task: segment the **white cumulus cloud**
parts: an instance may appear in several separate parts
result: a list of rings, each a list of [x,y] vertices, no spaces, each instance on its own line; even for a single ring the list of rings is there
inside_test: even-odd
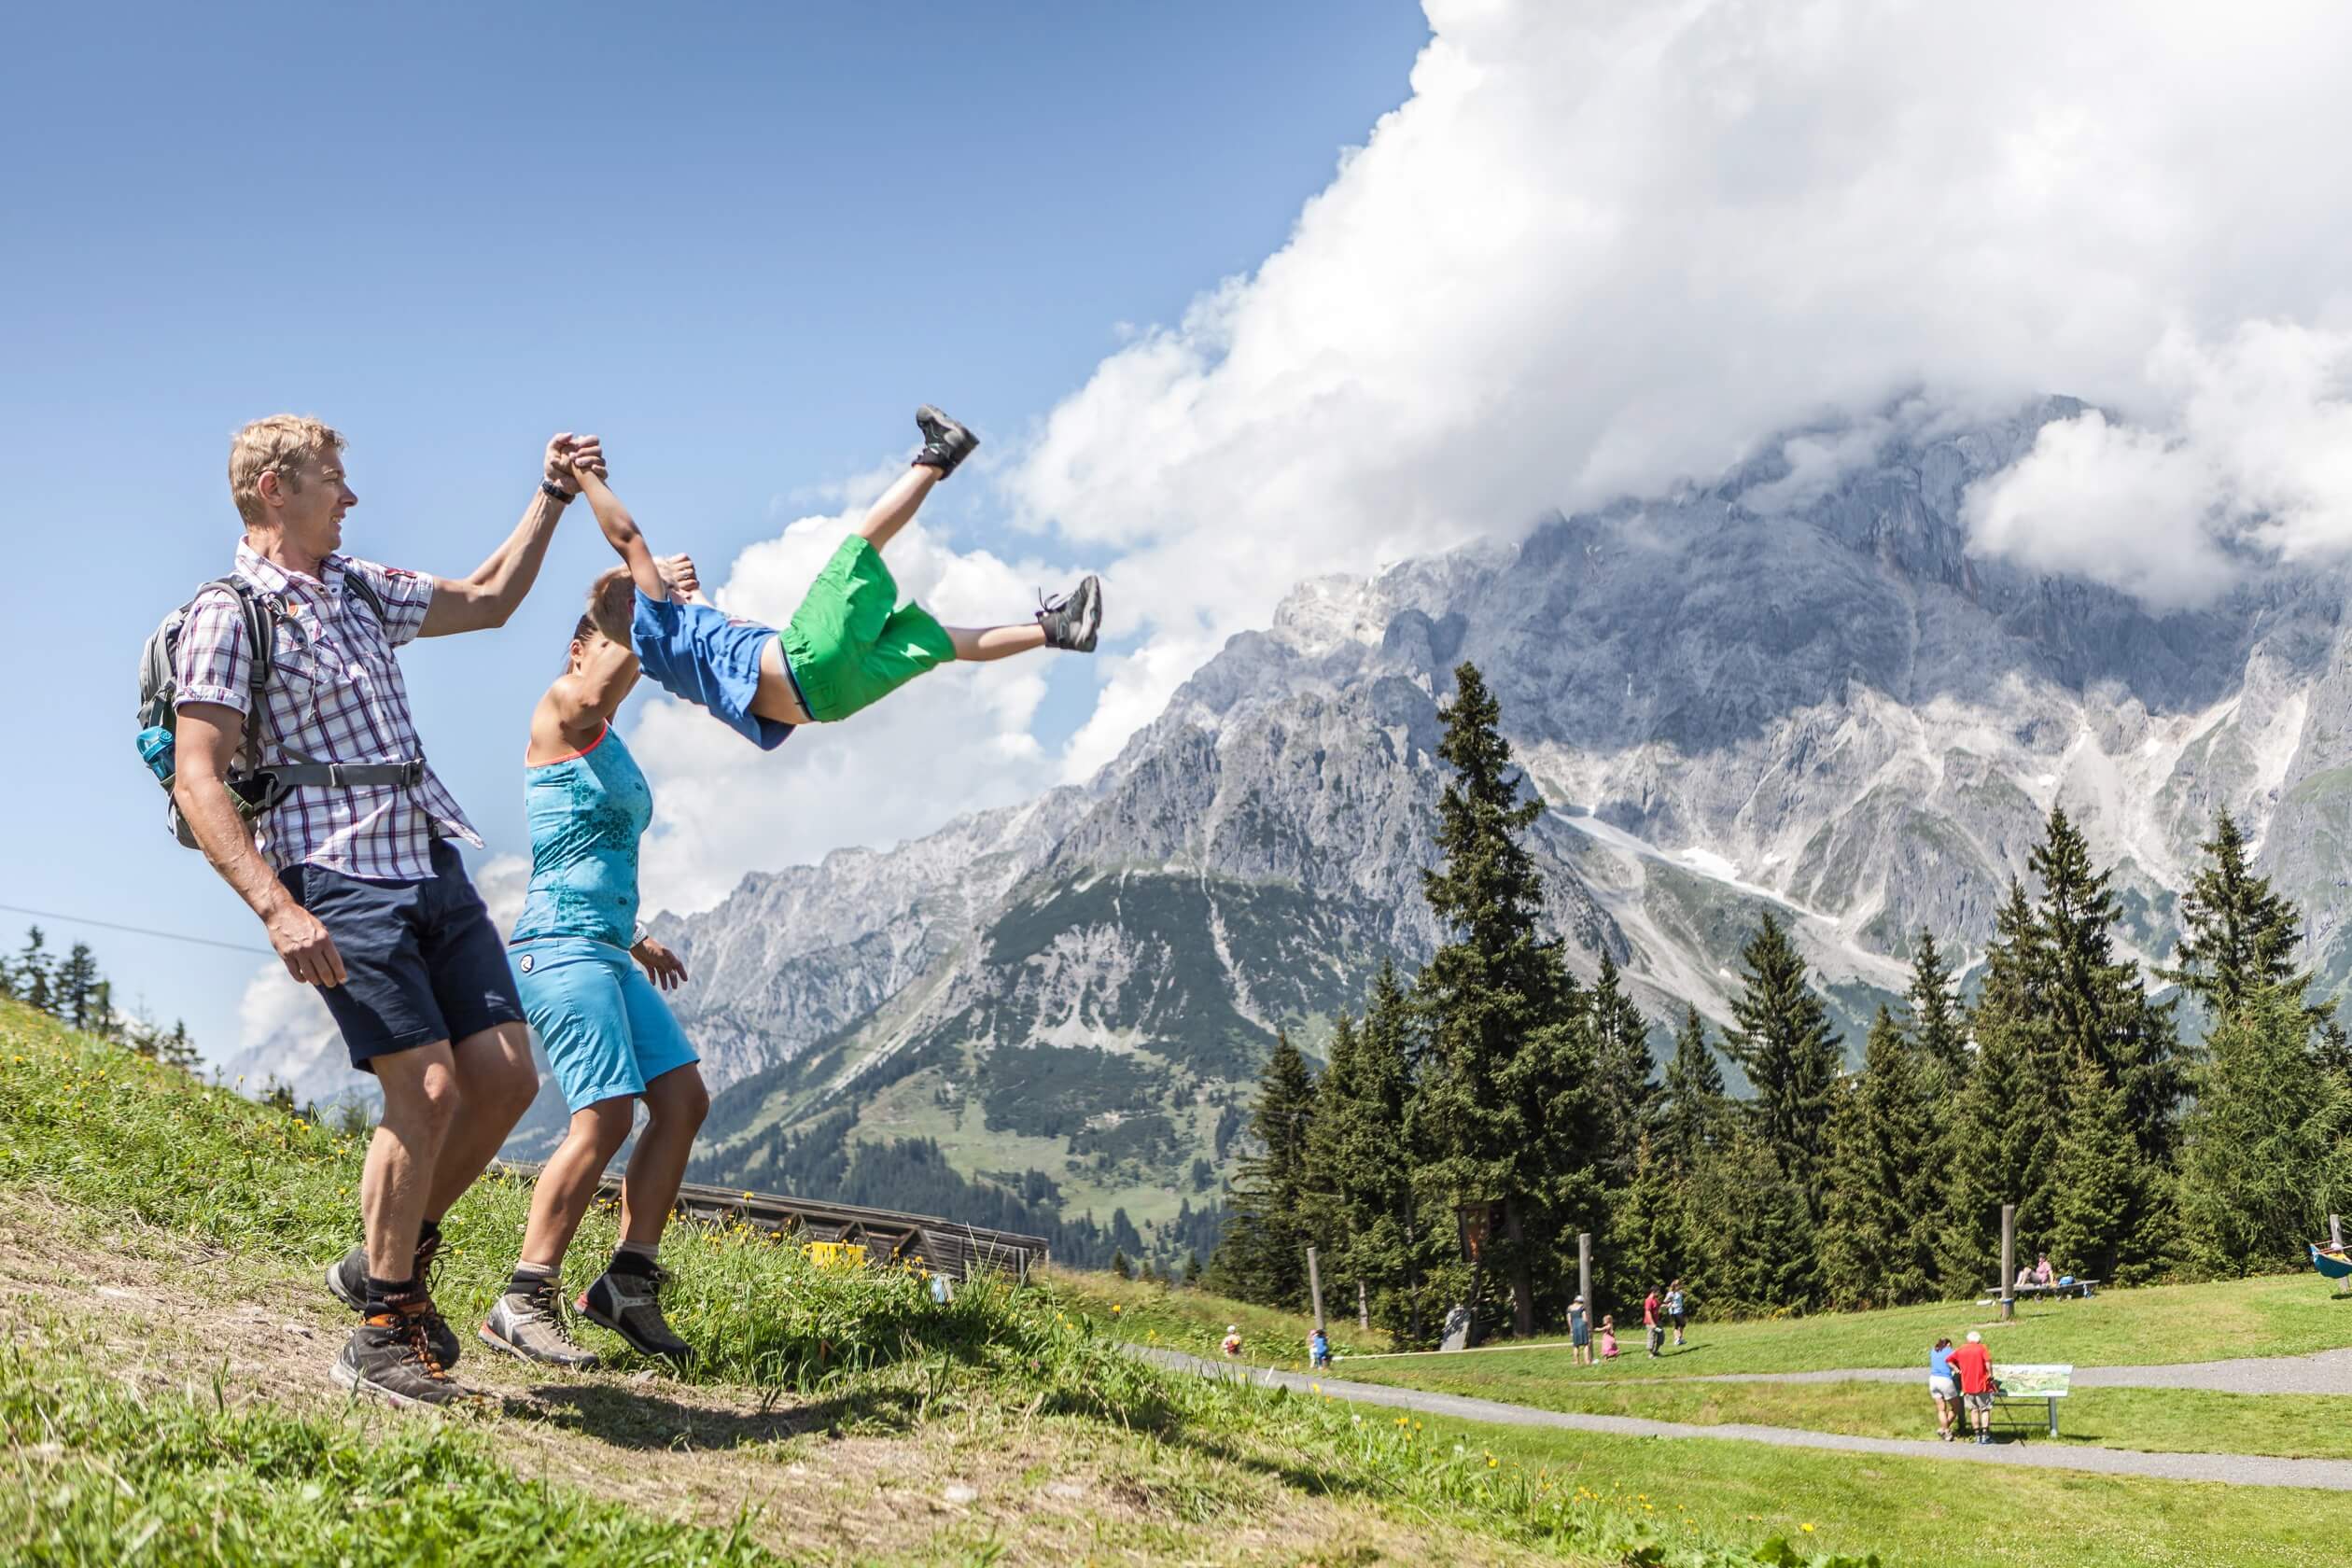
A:
[[[1260,268],[1204,293],[1181,323],[1137,336],[1054,412],[1007,483],[1027,517],[1116,553],[1105,581],[1128,586],[1113,604],[1149,623],[1145,652],[1113,664],[1101,708],[1068,761],[1081,774],[1107,756],[1226,635],[1264,622],[1283,589],[1304,577],[1526,525],[1546,511],[1711,477],[1771,434],[1827,414],[1867,413],[1914,390],[1961,415],[2069,392],[2127,420],[2060,435],[2006,506],[1986,502],[1984,548],[2020,547],[2175,602],[2213,570],[2218,550],[2193,487],[2222,508],[2283,504],[2260,535],[2284,550],[2332,548],[2340,533],[2328,448],[2340,451],[2326,344],[2346,317],[2341,278],[2352,213],[2338,198],[2352,162],[2352,7],[2117,0],[2065,7],[1839,0],[1699,0],[1679,4],[1428,0],[1434,37],[1414,68],[1410,100],[1380,120]],[[1848,454],[1808,451],[1813,484]]]

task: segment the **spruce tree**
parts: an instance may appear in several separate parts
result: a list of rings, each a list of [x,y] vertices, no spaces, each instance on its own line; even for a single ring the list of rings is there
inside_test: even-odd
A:
[[[1532,1333],[1537,1309],[1538,1274],[1555,1275],[1561,1235],[1599,1206],[1592,1175],[1598,1137],[1590,1057],[1573,1015],[1573,991],[1555,942],[1540,931],[1541,888],[1534,863],[1519,838],[1540,813],[1499,731],[1500,709],[1474,665],[1458,665],[1438,753],[1454,772],[1439,802],[1435,839],[1442,863],[1422,875],[1425,896],[1447,937],[1421,974],[1416,995],[1425,1023],[1429,1056],[1414,1110],[1429,1157],[1421,1172],[1424,1196],[1434,1204],[1496,1203],[1502,1222],[1480,1260],[1508,1281],[1516,1327]]]
[[[1660,1092],[1648,1043],[1648,1025],[1624,987],[1613,957],[1603,948],[1598,980],[1584,1008],[1590,1038],[1603,1135],[1601,1174],[1613,1185],[1631,1183],[1639,1148],[1652,1132]]]
[[[29,1005],[38,1010],[54,1014],[56,1010],[52,981],[54,959],[46,949],[44,933],[37,925],[28,929],[27,940],[15,963],[15,992]]]
[[[1747,1111],[1757,1137],[1771,1153],[1780,1174],[1801,1196],[1807,1222],[1792,1241],[1798,1252],[1767,1261],[1765,1274],[1789,1283],[1794,1293],[1775,1305],[1802,1306],[1812,1299],[1816,1272],[1815,1236],[1825,1210],[1824,1156],[1841,1062],[1840,1042],[1829,1027],[1823,1001],[1808,985],[1805,962],[1769,910],[1743,952],[1744,989],[1732,1004],[1738,1028],[1727,1037],[1727,1053],[1744,1069],[1755,1093]]]
[[[1202,1276],[1202,1267],[1197,1251],[1190,1249],[1187,1253],[1182,1274],[1182,1281],[1186,1288],[1197,1287]]]
[[[1110,1265],[1110,1270],[1113,1275],[1122,1280],[1132,1279],[1132,1268],[1124,1250],[1114,1247]]]
[[[2327,1213],[2352,1209],[2352,1082],[2325,1055],[2290,978],[2289,986],[2241,991],[2207,1041],[2207,1055],[2196,1076],[2197,1097],[2186,1127],[2179,1201],[2191,1254],[2203,1270],[2233,1277],[2297,1266]]]
[[[1691,1295],[1719,1315],[1766,1314],[1809,1299],[1816,1284],[1813,1252],[1814,1225],[1802,1187],[1788,1176],[1773,1151],[1744,1120],[1733,1123],[1723,1141],[1702,1159],[1689,1182],[1687,1205],[1694,1221],[1687,1241],[1691,1263],[1683,1273]]]
[[[1385,962],[1376,976],[1363,1023],[1352,1028],[1345,1059],[1337,1045],[1320,1089],[1316,1127],[1337,1212],[1330,1279],[1363,1283],[1375,1322],[1404,1342],[1417,1343],[1442,1320],[1442,1305],[1428,1299],[1425,1286],[1450,1239],[1449,1225],[1424,1217],[1413,1180],[1411,1108],[1416,1051],[1412,1005],[1391,965]]]
[[[1645,1136],[1637,1147],[1632,1176],[1610,1206],[1610,1232],[1603,1247],[1601,1294],[1608,1299],[1635,1300],[1646,1284],[1691,1275],[1696,1262],[1689,1240],[1692,1228],[1687,1171],[1670,1158],[1662,1147]]]
[[[1967,1023],[1953,987],[1953,971],[1936,944],[1931,932],[1922,928],[1913,945],[1911,981],[1906,993],[1908,1031],[1934,1082],[1933,1086],[1940,1092],[1954,1092],[1967,1079],[1968,1063]]]
[[[1729,1105],[1720,1068],[1706,1038],[1704,1023],[1696,1006],[1687,1004],[1685,1017],[1665,1071],[1659,1116],[1659,1151],[1664,1160],[1684,1172],[1693,1169],[1701,1154],[1720,1138]]]
[[[1314,1082],[1310,1071],[1285,1031],[1278,1030],[1276,1044],[1263,1071],[1251,1123],[1257,1149],[1239,1163],[1230,1216],[1209,1267],[1216,1289],[1245,1300],[1287,1308],[1303,1306],[1307,1295],[1304,1250],[1310,1239],[1307,1150],[1314,1106]]]
[[[2132,1277],[2140,1260],[2134,1253],[2144,1239],[2140,1224],[2150,1204],[2147,1188],[2157,1173],[2139,1158],[2124,1117],[2124,1097],[2098,1063],[2086,1055],[2078,1059],[2067,1079],[2065,1125],[2054,1173],[2054,1191],[2049,1222],[2033,1227],[2045,1238],[2042,1248],[2063,1270],[2083,1277],[2111,1281]]]
[[[2300,913],[2287,898],[2274,891],[2269,878],[2253,875],[2246,842],[2227,809],[2217,813],[2213,837],[2201,844],[2205,858],[2180,901],[2181,931],[2171,966],[2157,973],[2199,1000],[2217,1025],[2260,991],[2280,992],[2300,999],[2313,977],[2295,963],[2303,937]]]
[[[108,1000],[101,995],[103,981],[91,949],[84,943],[75,943],[63,961],[57,966],[52,981],[53,1009],[57,1015],[79,1030],[95,1032],[110,1008],[102,1004]]]
[[[2054,1044],[2051,1012],[2046,1001],[2051,972],[2044,937],[2022,884],[2014,880],[1996,917],[1995,939],[1987,951],[1985,977],[1968,1025],[1977,1048],[1966,1083],[1953,1108],[1939,1258],[1946,1290],[1953,1294],[1981,1292],[1998,1270],[2000,1208],[2014,1203],[2023,1227],[2046,1226],[2051,1222],[2054,1175],[2065,1115],[2065,1062]]]
[[[1826,1213],[1821,1241],[1823,1293],[1831,1305],[1855,1308],[1894,1306],[1928,1297],[1936,1270],[1932,1195],[1937,1118],[1929,1072],[1922,1054],[1883,1007],[1869,1030],[1863,1071],[1844,1083],[1831,1124]]]

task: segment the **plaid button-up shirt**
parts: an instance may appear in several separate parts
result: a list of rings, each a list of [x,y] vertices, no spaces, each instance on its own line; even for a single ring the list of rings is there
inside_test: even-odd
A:
[[[337,554],[326,558],[318,579],[288,572],[240,542],[234,572],[269,597],[274,632],[273,669],[265,691],[261,764],[290,760],[366,763],[403,762],[422,755],[395,649],[418,636],[434,589],[430,578]],[[299,787],[257,823],[257,846],[274,869],[308,862],[360,878],[413,882],[429,877],[431,844],[446,835],[483,845],[452,795],[428,767],[415,787]],[[217,703],[248,713],[252,664],[243,612],[229,590],[201,594],[183,625],[176,651],[177,706]],[[384,622],[344,581],[347,573],[361,573],[385,603]]]

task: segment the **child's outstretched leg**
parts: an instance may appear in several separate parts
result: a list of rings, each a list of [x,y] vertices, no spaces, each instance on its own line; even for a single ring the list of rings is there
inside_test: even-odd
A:
[[[1051,647],[1076,651],[1092,651],[1096,646],[1101,612],[1099,580],[1089,574],[1070,595],[1045,602],[1030,623],[977,628],[943,627],[954,647],[957,661],[987,662],[1039,649]]]
[[[916,421],[925,441],[910,467],[872,506],[856,532],[876,550],[882,550],[903,525],[912,519],[933,486],[945,479],[980,442],[969,429],[929,404],[918,409]]]

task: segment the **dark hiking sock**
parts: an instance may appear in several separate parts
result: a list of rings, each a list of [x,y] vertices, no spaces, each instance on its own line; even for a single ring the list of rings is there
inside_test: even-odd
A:
[[[624,1243],[613,1255],[608,1266],[607,1272],[650,1278],[658,1272],[656,1254],[652,1250],[637,1250]]]
[[[420,1292],[419,1282],[413,1277],[399,1281],[388,1281],[371,1275],[366,1280],[366,1312],[371,1316],[387,1313],[413,1299]]]

